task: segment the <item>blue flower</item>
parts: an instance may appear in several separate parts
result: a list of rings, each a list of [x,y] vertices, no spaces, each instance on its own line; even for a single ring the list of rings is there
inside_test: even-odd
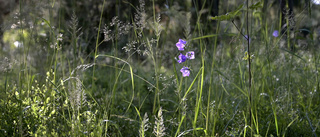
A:
[[[186,44],[186,41],[181,39],[179,39],[179,42],[183,44]]]
[[[186,61],[187,59],[188,58],[184,55],[180,53],[178,63],[182,63]]]
[[[186,58],[190,59],[194,59],[195,57],[194,51],[190,51],[186,53]]]
[[[275,37],[278,37],[279,35],[279,31],[275,30],[273,33],[274,38]]]
[[[190,71],[189,68],[184,66],[180,71],[181,72],[183,77],[186,77],[190,75]]]
[[[248,40],[248,35],[245,35],[246,40]],[[251,43],[251,36],[249,39],[249,43]]]
[[[178,49],[178,50],[183,51],[186,43],[187,42],[181,39],[178,40],[180,41],[176,43],[176,45]]]

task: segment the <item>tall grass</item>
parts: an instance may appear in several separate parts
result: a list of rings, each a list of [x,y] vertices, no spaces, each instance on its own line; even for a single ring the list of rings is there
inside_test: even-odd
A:
[[[162,3],[158,1],[102,1],[98,2],[74,1],[55,1],[45,0],[40,2],[36,0],[24,1],[20,0],[16,9],[2,26],[5,30],[3,40],[5,44],[1,51],[0,76],[0,107],[1,111],[0,136],[160,136],[303,136],[316,136],[320,135],[319,78],[318,70],[319,62],[319,36],[318,29],[314,24],[302,23],[306,20],[316,22],[317,7],[307,2],[300,2],[308,5],[300,10],[296,8],[295,26],[286,27],[278,38],[271,35],[276,28],[280,32],[282,18],[286,18],[286,23],[291,24],[289,18],[273,12],[278,8],[274,3],[256,0],[226,1],[220,3],[219,17],[209,17],[213,1],[166,1]],[[195,59],[177,63],[180,53],[184,54],[189,51],[195,51]],[[186,40],[185,51],[179,51],[175,45],[180,38]],[[188,67],[190,72],[189,77],[183,77],[180,71],[181,67]],[[301,32],[308,32],[307,36]],[[111,17],[112,12],[117,13]]]

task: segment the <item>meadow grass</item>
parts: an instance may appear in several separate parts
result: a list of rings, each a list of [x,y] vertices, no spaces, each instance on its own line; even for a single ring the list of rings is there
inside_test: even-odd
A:
[[[309,6],[297,11],[293,25],[280,32],[282,18],[271,10],[280,10],[271,3],[255,0],[245,0],[237,2],[220,2],[220,16],[208,18],[207,10],[212,10],[205,5],[213,3],[205,0],[202,4],[192,0],[184,2],[166,1],[163,6],[161,2],[139,0],[139,3],[120,1],[111,2],[106,0],[89,3],[84,1],[74,2],[59,0],[55,1],[45,0],[40,2],[36,0],[26,1],[20,0],[16,10],[3,25],[5,31],[3,40],[6,46],[1,49],[0,106],[1,111],[0,136],[138,136],[142,137],[155,136],[271,136],[320,136],[320,108],[318,68],[319,64],[319,28],[312,26],[308,29],[301,29],[305,20],[314,21],[318,13],[316,5],[304,3]],[[195,51],[195,59],[187,59],[178,64],[180,53],[184,54],[189,51]],[[186,41],[184,51],[179,51],[176,45],[180,38]],[[115,5],[116,17],[109,17],[109,5]],[[185,78],[179,70],[187,66],[191,74]],[[121,5],[136,12],[129,14],[122,10]],[[280,35],[276,37],[271,33],[279,29]],[[305,36],[300,35],[302,31],[310,32]],[[293,22],[287,18],[285,23]]]

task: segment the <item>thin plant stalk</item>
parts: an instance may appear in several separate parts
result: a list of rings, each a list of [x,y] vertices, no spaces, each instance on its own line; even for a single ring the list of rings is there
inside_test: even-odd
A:
[[[201,39],[200,38],[199,42],[201,54],[201,66],[203,69],[201,71],[201,78],[199,82],[200,89],[198,90],[196,103],[195,111],[195,115],[193,123],[193,128],[196,129],[196,125],[198,118],[199,113],[201,105],[202,94],[204,81],[204,74],[205,62],[204,57],[205,51],[205,47],[202,46],[204,46]],[[200,13],[197,20],[197,25],[199,33],[199,35],[202,35],[200,23],[200,19],[201,15]],[[201,9],[203,9],[206,2],[206,0],[205,0],[203,4]]]
[[[22,90],[23,74],[24,72],[22,71],[20,72],[19,73],[19,94],[23,93],[22,92]],[[23,136],[23,131],[22,124],[23,126],[22,119],[22,113],[20,113],[19,118],[19,130],[20,136]],[[24,39],[23,34],[24,30],[21,22],[20,25],[20,32],[22,35],[22,37],[20,37],[20,42],[21,40],[24,44]],[[22,0],[19,0],[19,12],[22,13]],[[19,16],[19,21],[22,22],[22,20],[23,20],[21,16]],[[25,69],[21,67],[25,67],[24,65],[20,65],[21,68],[19,69],[21,70]],[[22,103],[19,103],[19,106],[22,111]],[[26,60],[24,60],[23,64],[26,64]],[[23,56],[22,54],[21,59]]]
[[[249,23],[249,17],[248,19],[249,13],[249,0],[247,0],[246,5],[247,3],[246,19],[246,23],[247,39],[247,44],[248,60],[248,65],[249,81],[248,95],[249,97],[249,122],[252,128],[252,107],[251,109],[252,99],[251,87],[252,82],[251,69],[251,59],[250,44],[250,40]]]
[[[155,9],[155,5],[154,0],[152,1],[153,7],[153,17],[155,25],[156,39],[156,46],[155,55],[151,46],[151,43],[150,45],[148,40],[148,43],[149,47],[152,54],[151,54],[154,65],[155,76],[156,84],[155,94],[154,98],[153,113],[156,114],[156,104],[158,104],[158,108],[160,108],[160,101],[159,92],[160,94],[159,87],[159,76],[158,72],[161,65],[157,58],[158,58],[158,51],[160,35],[158,35],[160,30],[158,29],[158,25],[159,25],[156,19]]]
[[[213,73],[215,62],[215,57],[217,44],[218,36],[217,34],[219,33],[220,21],[217,21],[215,41],[214,46],[212,58],[211,68],[211,72],[210,83],[208,96],[207,109],[206,125],[206,131],[208,131],[209,125],[209,121],[210,119],[209,120],[210,104],[211,94],[211,90],[213,90],[213,86],[212,88],[213,82]],[[214,135],[215,131],[215,126],[214,127],[213,125],[212,135]],[[216,122],[217,121],[214,121],[214,125],[215,125]]]
[[[94,79],[95,73],[95,69],[96,57],[98,53],[99,40],[100,30],[102,22],[102,16],[103,16],[105,1],[107,0],[104,0],[103,2],[100,18],[99,25],[97,34],[96,45],[94,55],[94,63],[92,75],[92,87],[94,90],[95,85],[94,81],[95,77]]]

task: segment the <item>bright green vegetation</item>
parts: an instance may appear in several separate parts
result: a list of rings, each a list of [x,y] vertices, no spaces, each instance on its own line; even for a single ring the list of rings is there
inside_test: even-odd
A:
[[[237,2],[220,1],[219,17],[208,18],[210,9],[205,5],[210,5],[211,0],[203,1],[204,5],[192,6],[199,4],[193,0],[188,0],[180,3],[173,0],[159,1],[123,1],[119,0],[112,2],[108,0],[91,1],[35,0],[25,1],[21,0],[16,10],[7,19],[3,40],[6,47],[2,47],[0,57],[0,136],[138,136],[142,137],[157,136],[288,136],[320,136],[320,94],[319,67],[320,63],[319,44],[319,23],[319,6],[301,2],[306,7],[295,8],[295,25],[287,28],[276,38],[271,33],[281,28],[280,14],[276,0],[267,2],[256,0],[249,0],[249,11],[245,0]],[[175,45],[180,38],[187,41],[186,51],[195,51],[195,59],[179,64],[175,59],[181,53]],[[183,66],[189,66],[191,73],[189,77],[182,77],[180,70]],[[250,52],[248,52],[248,42],[243,35],[247,35],[249,29],[250,45]],[[288,18],[285,22],[293,22]],[[308,32],[306,36],[301,32]]]

